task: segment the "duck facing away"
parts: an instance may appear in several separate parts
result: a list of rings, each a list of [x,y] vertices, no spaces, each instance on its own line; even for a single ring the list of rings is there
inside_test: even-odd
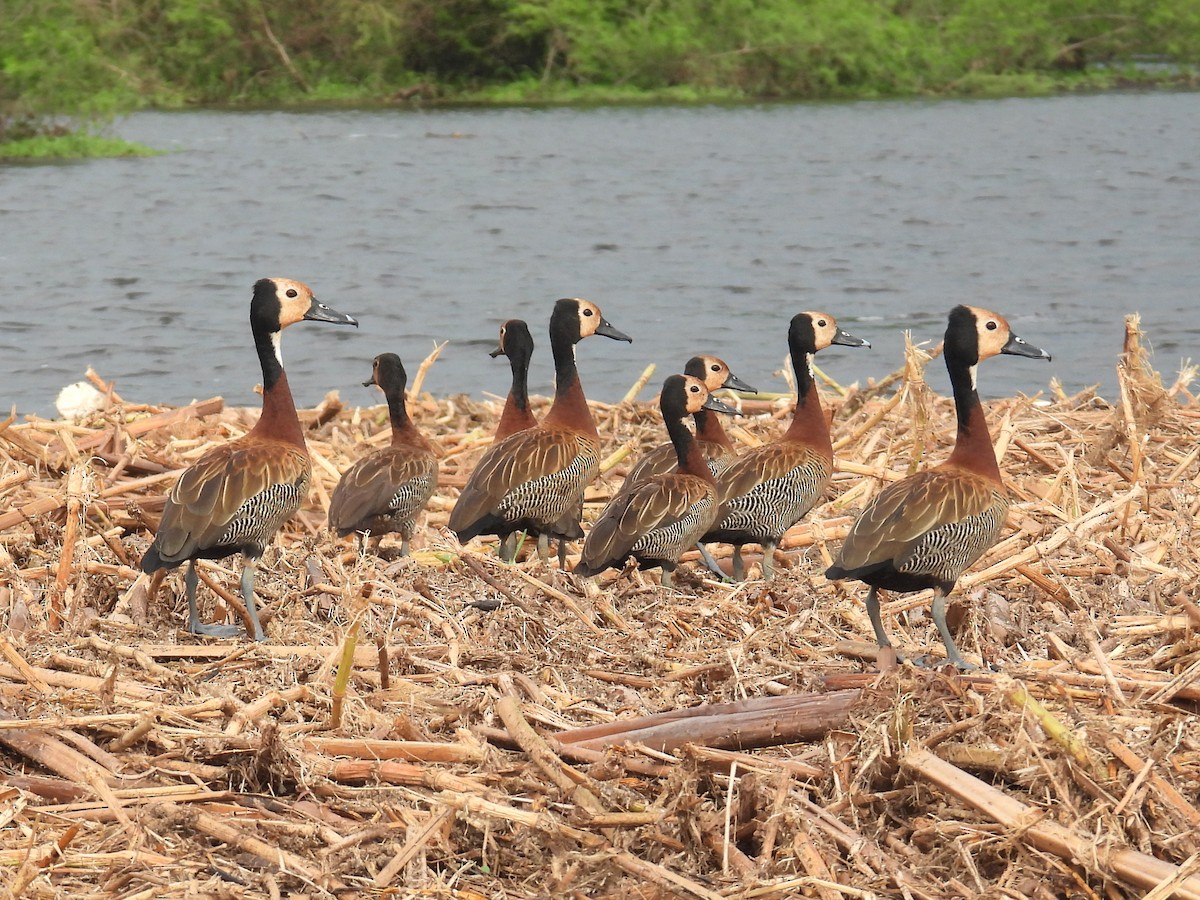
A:
[[[560,566],[566,557],[562,542],[583,537],[581,524],[583,492],[598,470],[600,439],[579,379],[575,352],[578,341],[594,334],[628,342],[632,339],[612,326],[594,303],[580,299],[559,299],[553,308],[549,331],[556,376],[554,403],[541,423],[492,443],[477,464],[451,512],[449,526],[463,543],[480,534],[495,534],[501,538],[501,555],[511,563],[516,548],[508,537],[521,530],[539,537],[539,550],[545,559],[547,538],[558,538]]]
[[[665,380],[660,397],[660,409],[676,455],[676,470],[651,476],[628,490],[622,491],[610,502],[588,533],[575,574],[591,577],[608,568],[621,566],[630,555],[635,558],[641,568],[662,567],[662,584],[670,588],[679,558],[711,526],[718,512],[718,495],[713,475],[697,441],[682,420],[703,409],[730,414],[737,412],[711,396],[703,381],[692,376],[673,375]]]
[[[909,592],[932,588],[935,592],[931,613],[952,664],[967,669],[945,621],[945,601],[961,573],[996,542],[1010,505],[975,384],[978,363],[1001,353],[1050,360],[1050,355],[1013,334],[1005,318],[987,310],[961,305],[951,310],[944,342],[944,355],[953,391],[957,421],[956,445],[947,461],[888,486],[869,503],[853,525],[834,564],[825,573],[830,580],[856,579],[869,585],[866,606],[879,647],[892,646],[882,625],[878,595],[879,590]]]
[[[798,396],[790,426],[778,440],[745,451],[716,479],[722,503],[716,524],[702,537],[703,542],[717,541],[733,544],[733,579],[743,580],[746,572],[741,549],[747,543],[759,543],[763,548],[762,577],[769,582],[774,577],[774,552],[785,532],[806,514],[824,494],[832,474],[833,458],[829,427],[819,397],[812,371],[812,355],[830,346],[870,347],[870,343],[841,329],[833,317],[824,312],[802,312],[790,319],[788,343]]]
[[[250,316],[251,328],[263,375],[262,413],[257,423],[244,437],[206,451],[179,479],[170,492],[155,539],[141,560],[142,571],[151,575],[189,562],[185,580],[188,602],[188,628],[194,634],[227,637],[239,633],[237,626],[200,623],[196,603],[197,577],[195,559],[220,559],[239,552],[244,556],[240,590],[252,627],[253,640],[264,638],[253,599],[256,563],[281,525],[298,509],[309,487],[311,465],[279,350],[282,329],[303,320],[355,325],[358,321],[317,301],[307,284],[283,278],[265,278],[254,285]]]
[[[383,534],[398,533],[401,539],[401,556],[407,556],[417,517],[436,487],[438,478],[437,459],[431,444],[413,423],[407,411],[405,396],[407,377],[401,359],[393,352],[375,356],[371,378],[363,385],[380,387],[387,401],[391,431],[391,445],[376,450],[359,460],[343,473],[331,497],[328,517],[330,526],[340,537],[357,532],[378,543]]]
[[[489,354],[493,358],[503,355],[509,359],[512,376],[511,386],[493,440],[499,441],[515,433],[535,426],[537,421],[529,407],[528,386],[528,373],[534,345],[527,323],[520,319],[511,319],[501,324],[498,347]]]
[[[726,470],[737,455],[733,444],[727,435],[718,416],[708,407],[702,407],[693,413],[698,448],[715,476]],[[701,380],[710,394],[718,389],[727,388],[753,393],[758,391],[736,376],[722,359],[706,355],[697,355],[688,360],[683,373]],[[669,442],[655,447],[643,454],[624,481],[621,491],[630,489],[650,477],[671,472],[677,468],[677,457],[674,445]]]

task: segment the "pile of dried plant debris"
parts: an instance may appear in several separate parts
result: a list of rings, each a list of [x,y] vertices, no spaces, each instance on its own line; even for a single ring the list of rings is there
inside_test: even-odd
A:
[[[1001,541],[961,580],[950,610],[961,648],[986,666],[975,674],[904,666],[879,676],[860,586],[821,577],[855,513],[881,485],[946,454],[954,433],[951,403],[923,385],[925,354],[911,348],[905,370],[865,389],[826,384],[839,468],[829,499],[787,535],[775,583],[722,584],[685,562],[676,592],[659,588],[656,574],[606,573],[595,596],[532,558],[509,567],[484,543],[461,549],[444,528],[455,495],[489,438],[499,404],[418,396],[412,411],[443,448],[442,481],[411,559],[359,555],[355,541],[331,538],[323,514],[340,469],[387,437],[385,408],[344,409],[334,396],[303,415],[314,465],[314,491],[258,568],[267,642],[211,641],[186,635],[178,570],[151,604],[137,568],[171,483],[207,447],[245,432],[257,410],[226,409],[219,398],[168,411],[117,399],[79,423],[10,418],[0,429],[0,872],[10,896],[140,898],[387,895],[433,897],[1200,898],[1200,609],[1193,603],[1200,566],[1193,526],[1200,507],[1200,407],[1188,390],[1189,372],[1168,387],[1147,365],[1131,318],[1119,367],[1120,395],[1109,404],[1091,393],[999,400],[987,406],[1003,470],[1018,500]],[[664,439],[653,403],[593,404],[612,456],[588,498],[593,517],[640,448]],[[900,649],[941,651],[923,594],[893,597],[884,614]],[[202,565],[205,617],[236,616],[237,558]],[[783,398],[750,400],[733,434],[748,444],[771,438],[790,411]]]

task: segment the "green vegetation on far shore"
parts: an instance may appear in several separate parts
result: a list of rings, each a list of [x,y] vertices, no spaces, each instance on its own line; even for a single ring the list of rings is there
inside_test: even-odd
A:
[[[145,151],[102,136],[102,125],[114,115],[142,108],[380,103],[407,104],[457,103],[686,102],[1035,94],[1144,85],[1200,86],[1200,5],[1193,0],[616,0],[263,0],[127,0],[106,4],[83,0],[9,0],[0,32],[0,156]],[[63,115],[76,123],[71,137],[61,135]]]

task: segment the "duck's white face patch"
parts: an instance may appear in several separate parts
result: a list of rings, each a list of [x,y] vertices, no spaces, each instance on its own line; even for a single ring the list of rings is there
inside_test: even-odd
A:
[[[685,376],[684,387],[686,394],[686,403],[685,408],[688,413],[694,413],[702,409],[709,395],[708,390],[703,380],[690,376]]]
[[[579,330],[581,338],[594,335],[602,320],[602,316],[599,307],[595,304],[580,298],[575,298],[578,304]]]

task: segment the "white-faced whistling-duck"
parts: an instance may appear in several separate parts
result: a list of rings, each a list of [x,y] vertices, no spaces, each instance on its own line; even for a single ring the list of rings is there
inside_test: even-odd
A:
[[[250,318],[252,332],[263,375],[262,415],[251,431],[241,438],[209,450],[184,472],[169,494],[155,540],[141,560],[141,569],[148,574],[171,569],[185,561],[189,563],[185,579],[189,610],[188,626],[191,633],[227,637],[238,633],[238,627],[200,623],[196,603],[197,577],[195,559],[218,559],[240,552],[244,556],[240,590],[252,625],[252,639],[263,640],[254,600],[255,564],[278,529],[300,506],[310,482],[310,460],[280,355],[281,330],[302,320],[357,325],[356,320],[316,301],[309,287],[298,281],[276,278],[259,280],[254,286]]]
[[[413,423],[407,411],[405,396],[407,377],[400,358],[394,353],[383,353],[374,359],[371,379],[363,384],[381,387],[387,401],[391,431],[391,443],[363,457],[343,473],[331,497],[329,509],[329,524],[341,537],[357,531],[378,543],[385,533],[399,533],[402,542],[400,555],[407,556],[417,516],[437,486],[438,464],[432,445]]]
[[[752,448],[741,454],[717,480],[722,503],[716,524],[701,538],[704,543],[715,541],[733,544],[733,578],[740,581],[746,576],[741,547],[748,542],[762,545],[762,578],[768,581],[774,577],[774,551],[785,532],[808,512],[823,495],[832,474],[833,457],[829,426],[821,405],[812,370],[812,355],[834,344],[852,347],[870,347],[869,343],[842,330],[832,316],[821,312],[802,312],[790,319],[788,344],[798,394],[791,424],[778,440]]]
[[[826,572],[827,579],[856,579],[870,585],[865,605],[880,648],[891,647],[881,620],[878,590],[909,592],[932,588],[935,592],[931,613],[952,664],[967,669],[945,622],[945,600],[962,571],[978,559],[997,539],[1010,504],[1002,479],[976,386],[976,370],[980,361],[1004,353],[1049,361],[1050,355],[1015,336],[1004,318],[988,310],[960,305],[951,310],[943,348],[958,417],[955,447],[947,461],[888,486],[869,503],[853,525],[835,563]]]
[[[539,536],[539,550],[545,559],[543,535],[558,539],[560,566],[565,558],[564,541],[580,539],[583,492],[598,470],[600,439],[579,379],[575,353],[576,343],[593,334],[625,341],[633,340],[606,321],[596,305],[583,299],[561,299],[556,301],[550,320],[550,340],[556,375],[555,398],[542,423],[493,443],[475,467],[450,516],[449,526],[463,542],[481,534],[497,534],[501,539],[501,550],[512,560],[508,536],[520,530]]]
[[[737,454],[717,415],[704,406],[692,414],[696,429],[695,438],[698,447],[715,477],[726,470]],[[684,374],[701,379],[710,393],[723,387],[753,393],[758,391],[733,374],[725,362],[713,356],[698,355],[691,358],[684,367]],[[630,489],[649,477],[674,471],[677,465],[677,457],[674,445],[669,442],[651,449],[641,456],[624,481],[621,491]]]
[[[662,567],[662,585],[669,587],[680,556],[714,523],[719,505],[715,479],[698,443],[682,420],[702,409],[731,414],[737,412],[711,396],[703,381],[692,376],[672,375],[665,380],[660,397],[660,408],[676,457],[677,468],[671,472],[652,476],[613,498],[589,531],[574,573],[590,577],[608,568],[621,566],[632,555],[642,568]]]
[[[489,354],[494,358],[502,355],[508,357],[512,375],[512,383],[494,437],[494,441],[499,441],[515,433],[535,426],[537,421],[529,407],[528,386],[528,373],[534,345],[527,323],[520,319],[511,319],[501,324],[498,347]]]

